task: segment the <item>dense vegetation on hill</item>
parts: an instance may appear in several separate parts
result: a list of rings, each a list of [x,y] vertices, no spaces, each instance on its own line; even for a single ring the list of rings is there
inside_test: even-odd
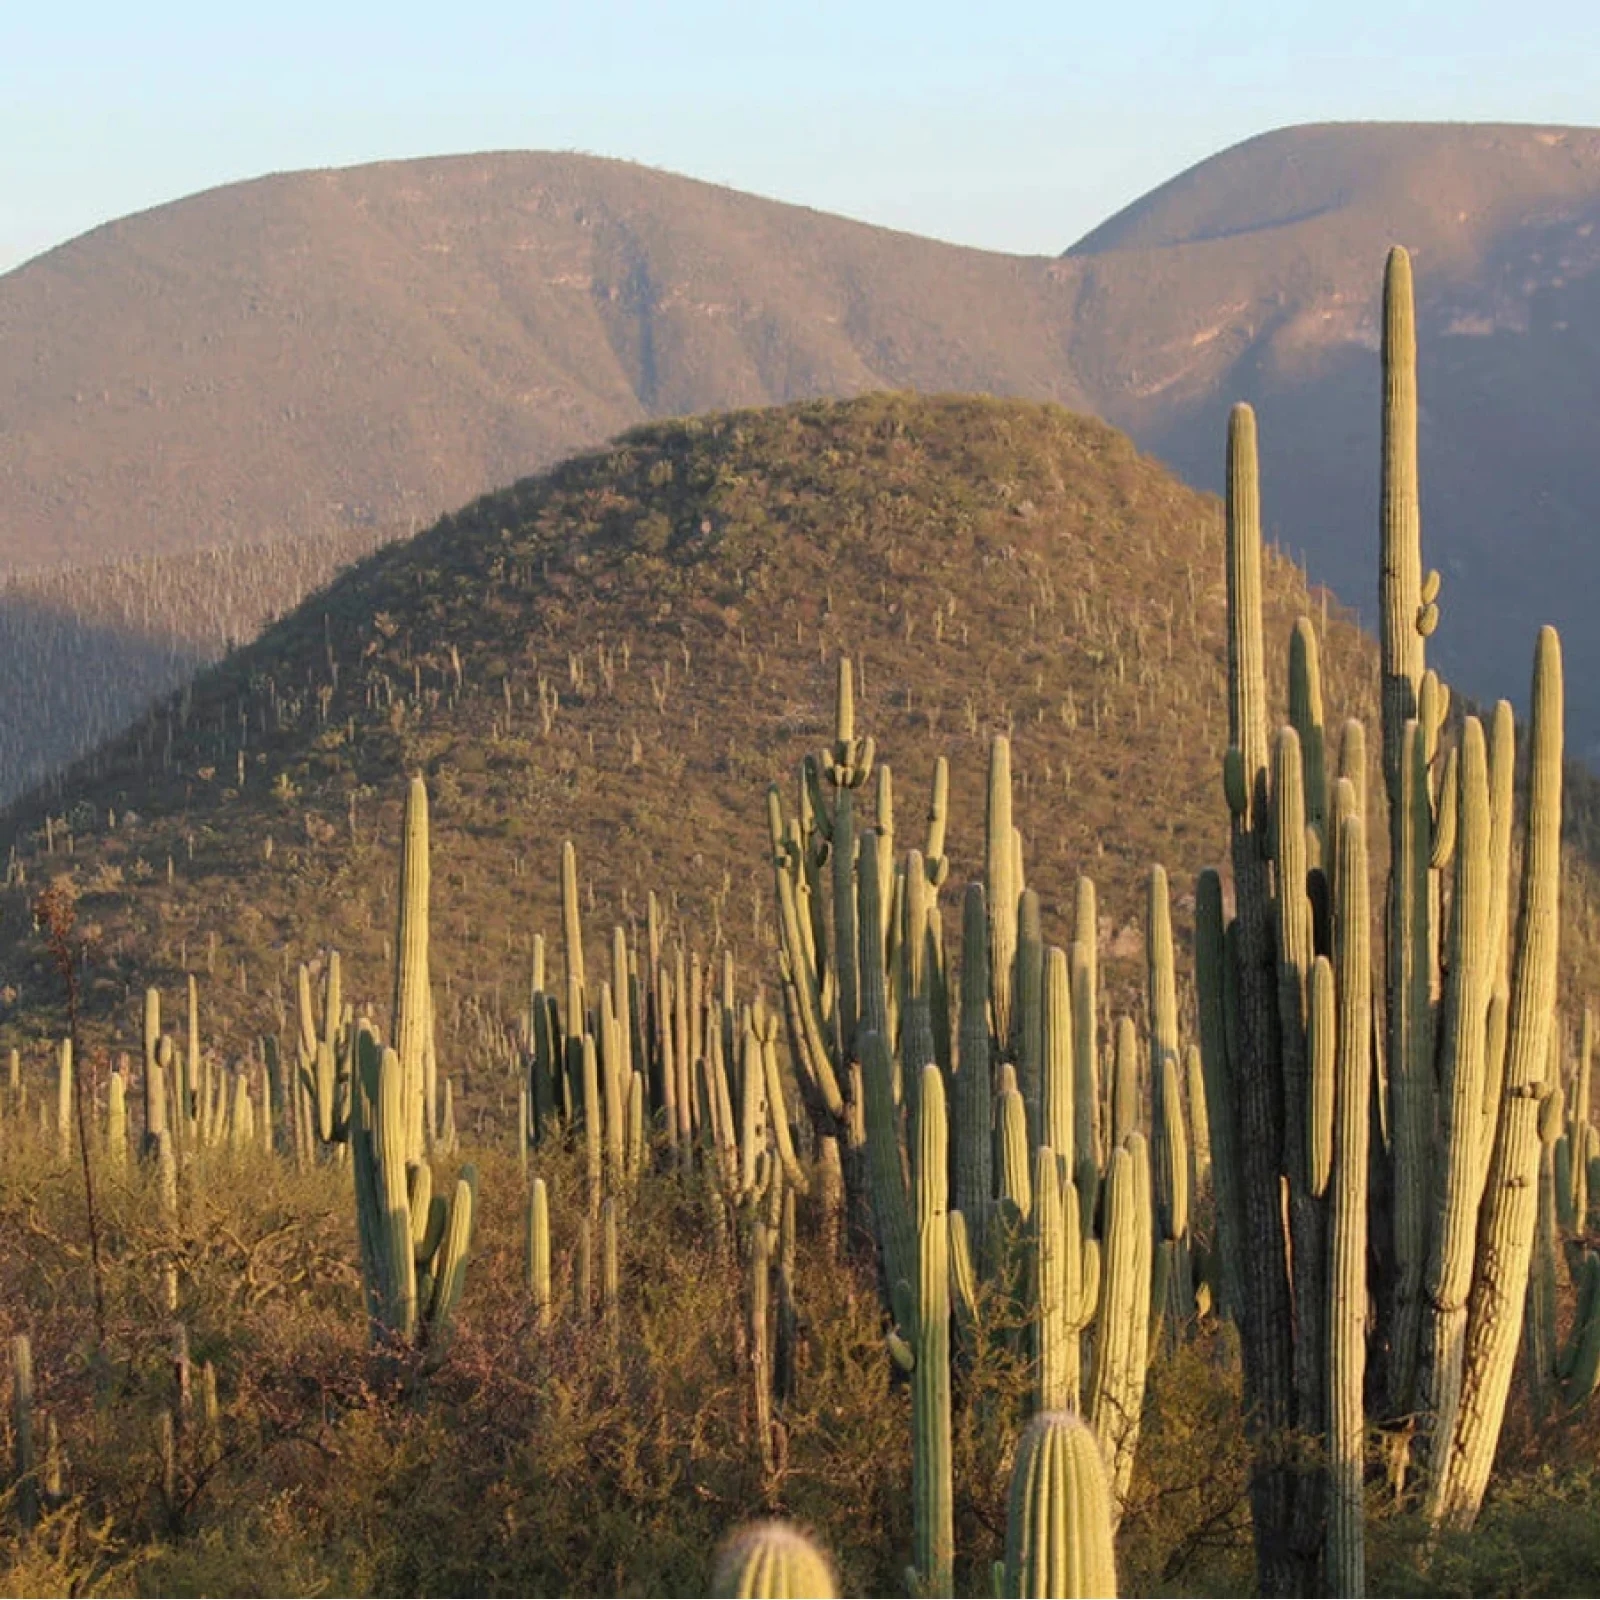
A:
[[[1048,940],[1064,941],[1079,872],[1099,883],[1098,951],[1108,1011],[1142,1015],[1145,876],[1156,859],[1170,869],[1180,952],[1189,944],[1195,870],[1227,854],[1224,588],[1220,512],[1100,423],[1031,402],[884,395],[657,424],[471,505],[408,543],[381,550],[8,817],[13,852],[0,906],[0,1045],[19,1048],[27,1107],[4,1100],[3,1236],[28,1243],[0,1254],[0,1333],[30,1325],[44,1401],[61,1413],[68,1499],[36,1539],[2,1546],[14,1588],[191,1592],[701,1592],[710,1548],[733,1521],[779,1509],[819,1529],[850,1592],[900,1592],[910,1539],[908,1395],[889,1373],[872,1273],[829,1266],[810,1204],[801,1212],[801,1371],[777,1471],[753,1452],[736,1338],[743,1284],[717,1248],[709,1193],[667,1158],[628,1213],[621,1255],[620,1351],[586,1309],[539,1338],[519,1263],[521,1198],[510,1031],[527,1001],[534,935],[557,930],[560,842],[575,840],[585,935],[599,951],[614,924],[641,930],[649,891],[661,894],[667,933],[710,960],[731,949],[742,994],[777,985],[765,790],[829,740],[837,659],[856,662],[858,725],[894,769],[901,839],[917,843],[935,755],[951,758],[950,885],[981,877],[984,766],[993,734],[1011,733],[1017,822]],[[440,1059],[485,1197],[457,1333],[423,1404],[394,1399],[365,1351],[348,1178],[337,1166],[297,1173],[254,1150],[200,1157],[175,1236],[153,1220],[152,1179],[132,1172],[105,1183],[106,1337],[95,1340],[78,1176],[47,1137],[20,1138],[48,1097],[62,977],[34,922],[37,891],[53,882],[75,896],[83,1081],[102,1085],[112,1050],[142,1054],[140,998],[149,983],[177,1001],[186,971],[199,973],[204,1046],[222,1064],[250,1058],[262,1033],[293,1049],[296,964],[340,948],[348,998],[388,1024],[401,800],[410,773],[425,773],[433,809],[432,965]],[[1118,1556],[1128,1592],[1229,1592],[1249,1582],[1245,1463],[1229,1331],[1209,1319],[1158,1358]],[[1369,1570],[1376,1591],[1580,1590],[1589,1578],[1589,1420],[1538,1430],[1519,1404],[1501,1449],[1510,1475],[1475,1541],[1425,1556],[1409,1518],[1375,1519]],[[957,1431],[959,1592],[989,1592],[1004,1528],[1007,1460],[1023,1370],[1003,1338],[964,1367]],[[1330,718],[1376,715],[1373,646],[1285,560],[1265,573],[1273,697],[1293,617],[1310,614],[1321,644]],[[176,1257],[195,1360],[215,1363],[220,1419],[160,1453],[172,1353],[158,1286]],[[542,1147],[563,1298],[578,1279],[581,1155]],[[1565,1004],[1594,991],[1594,898],[1576,857],[1566,885]]]
[[[604,451],[480,500],[412,541],[380,551],[13,816],[28,883],[68,868],[109,939],[106,996],[205,959],[221,997],[237,993],[241,961],[251,1026],[272,1022],[290,954],[337,942],[356,973],[383,971],[390,852],[405,773],[423,770],[433,790],[442,971],[457,996],[518,995],[532,929],[550,924],[560,840],[575,839],[596,931],[639,918],[649,888],[671,896],[677,915],[757,963],[770,919],[762,794],[825,735],[835,659],[853,656],[864,715],[891,751],[905,816],[920,812],[935,755],[951,757],[953,822],[980,816],[984,757],[992,731],[1012,731],[1031,874],[1059,916],[1079,869],[1100,879],[1110,953],[1136,954],[1140,875],[1161,857],[1181,884],[1218,855],[1223,834],[1214,804],[1223,728],[1220,527],[1217,504],[1184,488],[1103,424],[1033,403],[881,396],[646,426]],[[1370,706],[1373,666],[1366,644],[1333,608],[1325,648],[1336,701]],[[1272,569],[1273,643],[1283,649],[1297,609],[1323,610],[1287,562]],[[5,918],[8,943],[26,933],[25,890],[13,889]]]
[[[215,662],[324,585],[339,568],[384,542],[377,530],[360,529],[314,538],[284,539],[261,545],[226,545],[176,555],[133,557],[104,565],[40,570],[0,580],[0,659],[31,692],[0,701],[0,805],[5,804],[121,731],[148,707],[189,682],[200,669]]]
[[[1221,489],[1220,437],[1227,405],[1244,397],[1261,409],[1269,527],[1348,603],[1371,618],[1377,407],[1368,358],[1377,338],[1376,268],[1391,241],[1417,253],[1424,353],[1426,526],[1468,648],[1442,638],[1440,660],[1455,680],[1484,698],[1525,690],[1524,638],[1546,617],[1564,626],[1573,668],[1574,750],[1593,755],[1600,721],[1585,684],[1599,680],[1580,599],[1599,579],[1588,534],[1600,505],[1589,434],[1600,252],[1600,138],[1593,130],[1446,125],[1330,125],[1277,130],[1201,162],[1108,221],[1063,256],[1025,259],[951,247],[615,161],[512,152],[277,176],[213,191],[107,225],[0,278],[0,568],[77,563],[283,536],[330,538],[365,528],[413,525],[649,418],[891,388],[979,391],[1054,400],[1101,415],[1199,486]]]

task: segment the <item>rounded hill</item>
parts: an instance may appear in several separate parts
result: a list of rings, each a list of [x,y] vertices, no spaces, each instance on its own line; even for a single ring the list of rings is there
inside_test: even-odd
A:
[[[381,550],[70,775],[58,790],[11,813],[24,879],[70,871],[104,940],[97,995],[125,1033],[135,1021],[127,996],[197,965],[211,974],[212,1002],[269,1029],[290,997],[291,962],[334,944],[381,1016],[403,777],[427,773],[434,811],[435,967],[454,1008],[518,1004],[534,931],[554,930],[559,846],[575,839],[593,933],[638,916],[654,888],[702,951],[721,941],[763,962],[770,900],[764,790],[830,737],[834,664],[845,653],[857,664],[859,729],[873,733],[896,781],[900,849],[917,843],[935,755],[952,761],[950,852],[957,882],[980,868],[986,747],[994,731],[1011,731],[1028,870],[1057,926],[1081,871],[1100,880],[1107,959],[1137,952],[1143,873],[1160,857],[1180,883],[1224,850],[1218,770],[1225,733],[1221,508],[1180,484],[1108,426],[1043,403],[880,394],[652,425],[474,503],[409,542]],[[1302,608],[1323,620],[1332,709],[1370,704],[1372,662],[1364,639],[1309,599],[1297,569],[1270,563],[1270,632],[1281,643]],[[6,965],[25,1002],[46,982],[27,962],[27,887],[14,885],[6,904]]]

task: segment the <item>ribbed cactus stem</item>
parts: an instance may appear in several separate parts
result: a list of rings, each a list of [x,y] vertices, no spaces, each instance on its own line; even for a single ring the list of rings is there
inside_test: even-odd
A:
[[[1152,1269],[1153,1224],[1148,1153],[1143,1135],[1133,1131],[1114,1152],[1107,1180],[1098,1340],[1087,1414],[1101,1449],[1112,1468],[1113,1505],[1120,1507],[1127,1495],[1141,1422],[1147,1365]]]
[[[125,1079],[122,1070],[113,1070],[108,1079],[107,1104],[107,1158],[114,1172],[125,1168],[127,1158],[128,1132]]]
[[[1030,1148],[1043,1140],[1043,1064],[1045,1028],[1044,957],[1041,908],[1037,891],[1024,889],[1018,899],[1015,969],[1013,988],[1013,1044],[1019,1084],[1027,1110]]]
[[[1230,413],[1226,472],[1229,720],[1229,745],[1240,752],[1247,827],[1266,823],[1256,810],[1263,794],[1268,756],[1264,655],[1261,621],[1261,565],[1260,508],[1255,415],[1249,405],[1237,404]]]
[[[954,1207],[963,1214],[975,1238],[980,1242],[987,1237],[993,1194],[991,1051],[988,1018],[988,955],[985,898],[982,883],[969,883],[963,898],[963,930],[958,1059],[954,1086],[956,1145],[954,1161]]]
[[[1588,1173],[1592,1124],[1590,1118],[1592,1100],[1591,1083],[1594,1025],[1593,1011],[1585,1006],[1581,1019],[1578,1054],[1568,1115],[1572,1153],[1572,1209],[1580,1230],[1586,1227],[1590,1209]]]
[[[63,1038],[59,1045],[57,1055],[57,1091],[56,1124],[58,1158],[63,1161],[69,1160],[71,1153],[73,1118],[73,1082],[74,1068],[71,1038]]]
[[[1094,1433],[1071,1411],[1054,1411],[1036,1415],[1020,1439],[1012,1471],[1005,1561],[999,1591],[1009,1597],[1099,1597],[1116,1595],[1113,1498],[1101,1449]]]
[[[996,1127],[999,1152],[999,1171],[997,1177],[997,1191],[1000,1201],[1010,1201],[1014,1213],[1010,1221],[1025,1220],[1032,1210],[1032,1191],[1026,1128],[1026,1112],[1012,1066],[1008,1062],[1001,1070],[996,1108]]]
[[[949,1344],[950,1322],[950,1230],[948,1204],[948,1133],[943,1077],[936,1065],[924,1066],[917,1102],[914,1173],[918,1251],[918,1281],[913,1370],[913,1560],[923,1595],[942,1596],[953,1594],[954,1515]]]
[[[1319,652],[1316,634],[1309,618],[1298,618],[1291,635],[1289,658],[1289,720],[1297,736],[1303,760],[1305,823],[1320,843],[1325,833],[1328,796],[1323,703]]]
[[[880,1034],[870,1031],[862,1035],[861,1048],[868,1156],[873,1212],[882,1260],[884,1280],[894,1320],[904,1336],[916,1327],[917,1231],[905,1184],[892,1086],[892,1064],[887,1044]]]
[[[1416,716],[1424,662],[1424,639],[1418,628],[1422,581],[1417,459],[1417,408],[1416,345],[1411,265],[1408,253],[1398,245],[1390,250],[1385,270],[1381,356],[1383,377],[1380,576],[1380,620],[1384,775],[1392,812],[1401,807],[1400,766],[1406,722]]]
[[[1549,1405],[1557,1376],[1557,1331],[1559,1239],[1557,1221],[1555,1153],[1561,1137],[1564,1097],[1559,1082],[1548,1084],[1540,1102],[1539,1133],[1541,1145],[1536,1220],[1525,1315],[1527,1363],[1534,1414],[1542,1419]]]
[[[575,982],[580,996],[585,995],[586,979],[576,856],[574,842],[567,840],[562,844],[561,861],[561,896],[564,950],[569,988]],[[582,1014],[577,1018],[568,1020],[569,1031],[581,1028]]]
[[[1410,1411],[1413,1401],[1421,1339],[1433,1180],[1435,1107],[1431,978],[1435,936],[1428,864],[1431,811],[1427,781],[1426,733],[1419,719],[1410,719],[1401,740],[1397,806],[1390,825],[1394,849],[1388,947],[1389,1017],[1389,1062],[1394,1128],[1395,1233],[1396,1288],[1389,1404],[1396,1412]]]
[[[1075,1164],[1075,1066],[1073,1056],[1075,1034],[1068,952],[1053,946],[1045,953],[1044,976],[1044,1035],[1043,1039],[1042,1130],[1044,1140],[1056,1153],[1065,1173],[1071,1175]]]
[[[429,960],[430,878],[429,813],[426,787],[420,774],[410,780],[404,808],[396,938],[397,957],[391,1035],[401,1071],[400,1104],[403,1121],[402,1170],[404,1161],[420,1159],[424,1151],[425,1059],[431,1014]]]
[[[1441,1069],[1439,1158],[1435,1167],[1434,1230],[1427,1271],[1423,1359],[1423,1415],[1425,1430],[1440,1441],[1451,1438],[1461,1389],[1468,1295],[1472,1284],[1481,1191],[1485,1173],[1480,1159],[1486,1022],[1491,976],[1487,939],[1489,907],[1489,813],[1486,746],[1480,721],[1470,716],[1463,721],[1458,770],[1459,839],[1455,857],[1448,988],[1446,993]]]
[[[1016,881],[1015,845],[1013,836],[1010,740],[1003,735],[996,735],[991,742],[988,783],[984,885],[989,928],[990,1021],[995,1039],[1003,1050],[1009,1050],[1013,1035],[1012,992],[1016,946],[1019,887]]]
[[[1142,1098],[1140,1092],[1139,1058],[1140,1052],[1137,1030],[1131,1018],[1124,1015],[1117,1018],[1114,1034],[1113,1069],[1111,1092],[1111,1138],[1114,1146],[1120,1146],[1130,1133],[1141,1127],[1142,1121]]]
[[[161,1035],[161,1000],[159,988],[149,987],[145,992],[142,1020],[143,1038],[143,1076],[145,1100],[145,1152],[149,1153],[156,1135],[167,1127],[165,1079],[158,1062],[158,1054]]]
[[[1555,999],[1558,962],[1563,711],[1560,645],[1554,629],[1545,627],[1538,637],[1532,695],[1530,782],[1524,830],[1523,873],[1509,1017],[1502,1115],[1483,1206],[1481,1264],[1470,1301],[1461,1408],[1449,1455],[1438,1468],[1428,1509],[1435,1522],[1469,1526],[1482,1502],[1502,1421],[1519,1337],[1537,1203],[1539,1092],[1547,1070],[1548,1032]]]
[[[948,862],[945,856],[945,840],[948,816],[949,771],[947,758],[941,755],[935,761],[927,823],[926,841],[923,852],[930,884],[936,888],[941,884],[948,869]]]
[[[1338,850],[1339,876],[1335,891],[1335,979],[1338,992],[1336,1098],[1327,1280],[1328,1304],[1326,1320],[1329,1487],[1326,1556],[1329,1593],[1344,1597],[1365,1593],[1363,1473],[1365,1464],[1363,1402],[1366,1348],[1368,1151],[1370,1098],[1371,964],[1367,861],[1363,820],[1354,812],[1341,820]]]
[[[548,1194],[545,1180],[541,1177],[533,1179],[527,1208],[525,1246],[525,1277],[535,1326],[542,1331],[549,1328],[552,1312],[551,1263]]]
[[[1069,1352],[1067,1246],[1057,1154],[1046,1144],[1035,1152],[1032,1215],[1030,1221],[1031,1273],[1034,1301],[1035,1408],[1040,1411],[1064,1410],[1071,1402],[1071,1382],[1068,1364]]]
[[[1510,701],[1500,700],[1496,705],[1488,740],[1490,823],[1490,906],[1488,942],[1493,968],[1493,982],[1496,988],[1509,990],[1509,916],[1511,849],[1514,815],[1515,724]]]
[[[714,1566],[710,1592],[720,1600],[788,1600],[801,1596],[829,1600],[837,1594],[836,1582],[827,1556],[811,1538],[788,1522],[768,1521],[744,1526],[729,1537],[721,1547]]]
[[[199,1022],[198,987],[196,976],[188,974],[186,985],[186,1022],[182,1088],[179,1098],[180,1116],[186,1135],[192,1130],[198,1138],[197,1116],[204,1103],[204,1086],[201,1081],[202,1063]]]
[[[1180,1088],[1176,979],[1168,882],[1164,868],[1156,864],[1149,874],[1147,898],[1147,992],[1156,1220],[1159,1237],[1180,1241],[1187,1237],[1189,1222],[1189,1159]]]
[[[1242,1221],[1238,1171],[1236,1098],[1224,1011],[1227,955],[1225,946],[1221,878],[1214,868],[1206,868],[1197,878],[1195,924],[1195,980],[1205,1101],[1211,1138],[1212,1171],[1215,1194],[1222,1302],[1228,1314],[1237,1318],[1241,1311],[1241,1275]]]
[[[1073,994],[1072,1001],[1075,1032],[1074,1067],[1076,1078],[1074,1104],[1075,1126],[1074,1150],[1077,1164],[1082,1168],[1091,1158],[1096,1171],[1103,1170],[1108,1156],[1102,1125],[1099,1042],[1098,947],[1098,919],[1096,890],[1093,879],[1080,875],[1075,884],[1073,942],[1071,950]]]
[[[31,1529],[39,1519],[39,1486],[35,1453],[34,1410],[34,1381],[31,1342],[27,1333],[13,1335],[11,1343],[12,1373],[12,1398],[11,1413],[17,1518],[24,1530]]]
[[[358,1211],[364,1215],[373,1271],[374,1338],[377,1344],[412,1342],[417,1329],[417,1288],[411,1213],[407,1179],[408,1150],[405,1073],[394,1049],[382,1050],[366,1110],[362,1156],[356,1174]]]

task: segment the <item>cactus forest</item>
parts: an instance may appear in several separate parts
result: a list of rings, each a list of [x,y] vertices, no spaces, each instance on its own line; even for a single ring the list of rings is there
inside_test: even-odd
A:
[[[981,566],[1020,575],[1025,618],[941,729],[929,688],[866,689],[891,651],[909,655],[926,626],[898,538],[887,543],[872,641],[842,627],[845,573],[820,556],[797,621],[754,578],[761,515],[727,516],[733,472],[708,488],[698,523],[608,522],[606,492],[586,489],[591,556],[520,555],[509,525],[481,593],[446,566],[397,567],[393,550],[345,583],[373,582],[375,616],[359,664],[409,637],[402,605],[495,607],[534,581],[554,628],[584,592],[636,578],[658,597],[657,625],[700,611],[737,641],[750,673],[652,751],[635,723],[584,723],[636,647],[598,639],[569,650],[566,681],[514,677],[440,633],[397,688],[339,653],[337,587],[313,621],[319,666],[206,679],[15,813],[7,894],[26,907],[0,1088],[0,1290],[10,1404],[0,1557],[11,1593],[1581,1593],[1599,1575],[1591,1400],[1600,1383],[1600,1170],[1590,1115],[1593,1021],[1584,992],[1592,918],[1581,851],[1564,856],[1561,644],[1539,632],[1525,716],[1463,703],[1425,662],[1433,630],[1449,621],[1439,574],[1424,569],[1410,260],[1391,251],[1383,285],[1379,639],[1372,650],[1264,544],[1256,416],[1236,405],[1228,422],[1221,540],[1189,530],[1183,568],[1196,660],[1216,658],[1218,699],[1147,676],[1161,625],[1098,610],[1087,586],[1062,611],[1047,563],[986,535]],[[572,780],[544,809],[570,826],[472,814],[496,894],[549,911],[549,926],[463,902],[468,876],[430,814],[464,815],[462,772],[488,772],[527,736]],[[1093,651],[1094,695],[1001,717],[980,708],[998,662]],[[311,810],[289,822],[324,756],[330,767],[383,739],[388,776],[346,791],[349,843]],[[644,820],[577,846],[584,762],[626,749],[605,803],[661,809],[653,857]],[[1068,833],[1082,752],[1153,736],[1162,779],[1113,753],[1110,814]],[[245,955],[260,907],[218,889],[177,897],[209,851],[253,884],[294,870],[300,887]],[[739,751],[732,702],[788,722],[808,751],[768,788]],[[663,550],[717,537],[715,583],[695,593],[664,578]],[[484,680],[481,743],[413,742]],[[900,782],[895,730],[950,737],[917,783]],[[720,812],[692,792],[683,745],[717,750]],[[663,717],[694,669],[660,654],[647,671]],[[319,755],[284,764],[260,730],[313,727]],[[751,841],[720,883],[681,891],[682,872],[714,880],[723,836]],[[937,643],[969,643],[955,593],[934,612]],[[786,630],[812,662],[779,672],[764,658]],[[210,812],[267,787],[257,825]],[[904,426],[892,404],[870,426],[892,452]],[[1007,484],[1002,529],[1038,514]]]

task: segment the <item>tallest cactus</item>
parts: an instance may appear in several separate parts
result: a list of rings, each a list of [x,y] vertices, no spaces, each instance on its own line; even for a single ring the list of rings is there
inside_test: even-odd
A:
[[[1384,278],[1382,352],[1383,373],[1380,584],[1382,675],[1383,769],[1391,806],[1398,803],[1401,745],[1406,721],[1416,715],[1424,662],[1423,636],[1417,626],[1421,602],[1420,512],[1418,491],[1416,350],[1411,265],[1406,249],[1396,246],[1389,251]]]
[[[404,1124],[404,1161],[419,1161],[424,1153],[425,1058],[431,1021],[429,961],[429,911],[430,883],[428,798],[424,780],[418,774],[410,780],[404,811],[396,947],[397,959],[391,1035],[401,1068],[401,1112]]]

